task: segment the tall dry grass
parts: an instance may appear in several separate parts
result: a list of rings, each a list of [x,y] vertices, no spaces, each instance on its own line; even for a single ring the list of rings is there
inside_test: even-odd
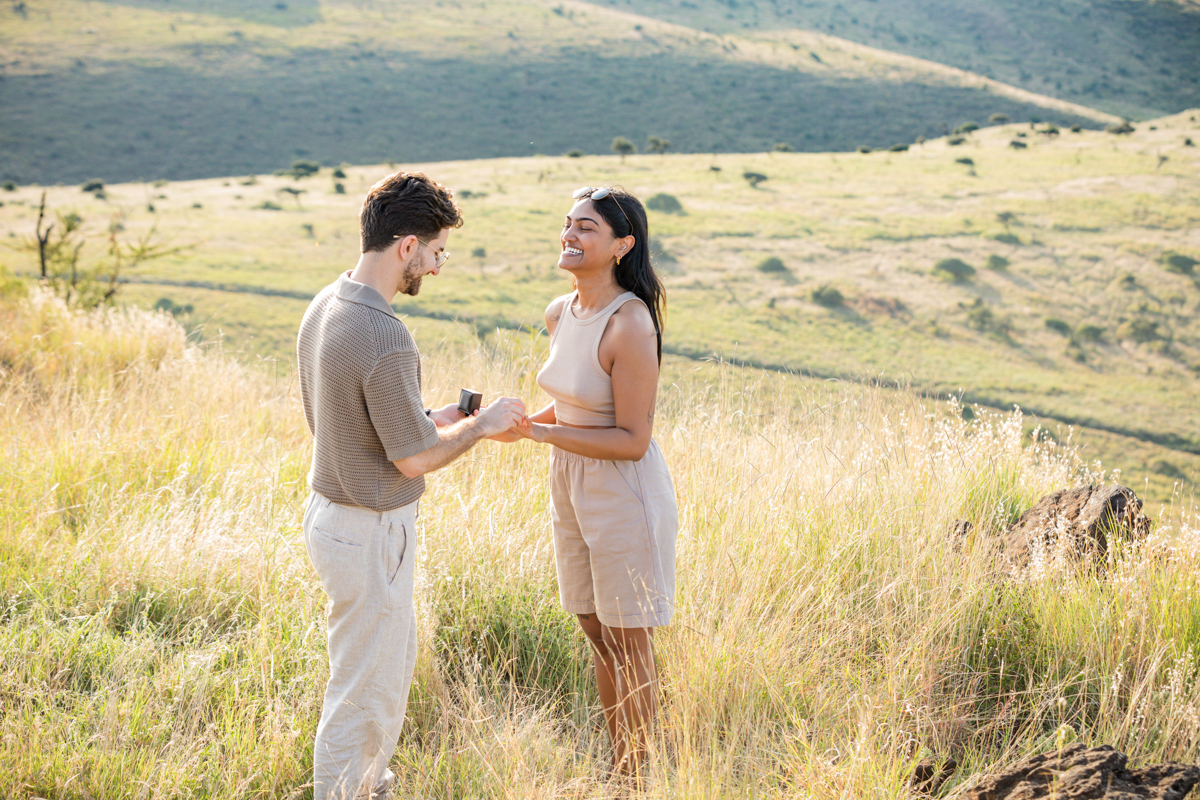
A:
[[[1046,492],[1095,478],[1067,446],[1024,439],[1019,413],[963,422],[956,409],[907,393],[809,382],[711,364],[663,382],[656,436],[672,467],[681,513],[678,614],[657,636],[664,705],[646,795],[662,797],[902,797],[917,759],[952,756],[962,764],[958,786],[995,763],[1077,739],[1114,744],[1141,759],[1197,760],[1200,703],[1194,650],[1200,631],[1196,583],[1200,538],[1194,516],[1165,517],[1147,545],[1122,548],[1104,575],[1049,572],[1018,582],[1001,577],[994,534]],[[323,598],[298,536],[309,445],[293,384],[217,350],[192,345],[169,317],[129,309],[82,314],[38,293],[0,306],[0,411],[6,457],[0,465],[0,700],[0,797],[304,797],[325,672]],[[422,652],[396,765],[405,793],[421,797],[605,797],[624,791],[605,780],[606,742],[583,638],[558,606],[548,520],[544,449],[486,443],[431,479],[421,506],[419,584]],[[532,398],[544,344],[538,337],[498,334],[476,347],[424,341],[429,398],[448,397],[461,384]],[[955,519],[970,519],[975,531],[960,549],[946,535]]]

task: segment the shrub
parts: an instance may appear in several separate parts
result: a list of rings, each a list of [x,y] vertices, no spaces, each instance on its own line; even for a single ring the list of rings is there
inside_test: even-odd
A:
[[[972,121],[968,121],[961,124],[952,131],[953,134],[964,134],[972,132],[979,129],[979,125]]]
[[[958,258],[947,258],[937,262],[933,271],[943,277],[951,278],[956,282],[961,282],[966,280],[975,274],[975,269]]]
[[[890,152],[906,152],[909,148],[909,144],[898,143],[889,147],[888,150]]]
[[[256,209],[277,211],[282,210],[281,206],[273,202],[268,200],[253,207]]]
[[[296,180],[316,174],[320,169],[319,163],[308,160],[295,160],[289,169],[277,170],[274,174],[277,176],[289,176]]]
[[[659,193],[648,199],[645,206],[649,209],[671,214],[683,214],[684,212],[681,204],[675,196],[664,193]]]
[[[1047,318],[1045,321],[1045,327],[1058,333],[1065,336],[1069,336],[1071,332],[1071,326],[1064,321],[1056,318]]]
[[[1013,140],[1009,142],[1009,146],[1015,149],[1025,149],[1028,147],[1027,143],[1017,140]]]
[[[750,171],[743,172],[743,178],[748,181],[752,188],[757,188],[759,184],[769,179],[767,175]]]
[[[968,157],[961,157],[956,159],[956,163],[957,163],[969,166],[974,166],[974,162],[972,158]]]
[[[773,148],[774,152],[794,152],[794,148],[788,143],[781,142],[775,144]]]
[[[1006,270],[1010,263],[1008,259],[997,254],[992,254],[988,256],[985,266],[988,269],[998,271]]]
[[[1082,130],[1082,125],[1077,124],[1070,127],[1070,131],[1073,133],[1080,133]]]
[[[867,154],[872,152],[871,146],[861,145],[857,147],[857,151],[863,154]]]
[[[840,291],[833,287],[826,285],[822,285],[812,290],[811,294],[811,298],[813,302],[824,307],[831,308],[840,307],[844,303],[844,298]]]
[[[1131,125],[1129,120],[1125,120],[1119,124],[1109,124],[1105,129],[1108,133],[1120,135],[1129,134],[1137,130]]]
[[[10,192],[17,190],[17,184],[10,180],[3,183],[3,190]]]
[[[486,258],[486,249],[483,247],[478,247],[473,249],[471,253],[472,257],[479,258]]]
[[[102,181],[98,180],[92,180],[82,184],[82,192],[103,192],[105,187]]]
[[[756,268],[761,272],[771,274],[791,273],[782,260],[777,257],[772,256],[765,259],[758,264]]]
[[[1039,133],[1049,136],[1056,136],[1060,134],[1060,130],[1057,126],[1050,122],[1045,128],[1039,131]]]
[[[1006,244],[1013,245],[1020,245],[1021,243],[1020,239],[1016,235],[1009,232],[997,233],[992,237],[995,241]]]
[[[648,152],[661,154],[671,147],[672,143],[668,140],[657,136],[649,136],[647,141],[646,150]]]
[[[979,302],[967,313],[967,324],[970,328],[981,331],[987,330],[993,327],[994,323],[994,316],[991,310],[985,305]]]
[[[636,153],[636,147],[630,140],[622,136],[618,136],[613,139],[611,146],[612,151],[620,155],[623,160],[625,156]]]
[[[1170,252],[1163,255],[1161,260],[1163,265],[1168,271],[1180,274],[1188,275],[1192,275],[1196,266],[1200,261],[1184,254]]]
[[[568,151],[566,155],[570,158],[579,158],[584,155],[583,151],[578,149],[573,149]]]
[[[989,118],[989,122],[993,124],[1001,124],[1009,122],[1010,118],[1007,114],[1001,113],[994,113]]]
[[[960,145],[966,141],[965,137],[958,135],[948,137],[947,144],[951,146],[955,146]]]
[[[1122,323],[1118,328],[1116,334],[1119,339],[1125,339],[1140,343],[1146,343],[1164,338],[1158,328],[1157,322],[1143,318],[1135,318]]]
[[[335,179],[343,180],[346,178],[346,174],[344,170],[340,167],[333,169],[331,177]]]
[[[340,182],[334,183],[334,192],[337,194],[345,194],[346,190],[344,184]]]

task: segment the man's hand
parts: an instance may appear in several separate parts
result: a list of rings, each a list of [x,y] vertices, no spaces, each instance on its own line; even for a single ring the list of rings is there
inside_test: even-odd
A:
[[[476,415],[476,424],[484,437],[496,437],[507,433],[526,422],[526,410],[523,402],[515,398],[501,397],[480,410]]]

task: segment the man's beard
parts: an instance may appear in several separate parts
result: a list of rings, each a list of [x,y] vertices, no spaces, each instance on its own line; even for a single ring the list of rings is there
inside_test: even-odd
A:
[[[417,263],[417,259],[413,258],[406,266],[402,275],[402,282],[399,291],[404,294],[411,296],[417,296],[419,292],[423,276],[419,274],[419,269]]]

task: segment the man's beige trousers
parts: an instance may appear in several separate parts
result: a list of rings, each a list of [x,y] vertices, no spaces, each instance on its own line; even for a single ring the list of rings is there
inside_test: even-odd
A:
[[[402,727],[417,654],[416,623],[413,601],[417,541],[415,529],[417,502],[385,513],[339,505],[314,492],[309,498],[303,526],[308,554],[328,597],[328,652],[330,672],[314,746],[314,800],[344,800],[388,797],[396,777],[388,767]]]

